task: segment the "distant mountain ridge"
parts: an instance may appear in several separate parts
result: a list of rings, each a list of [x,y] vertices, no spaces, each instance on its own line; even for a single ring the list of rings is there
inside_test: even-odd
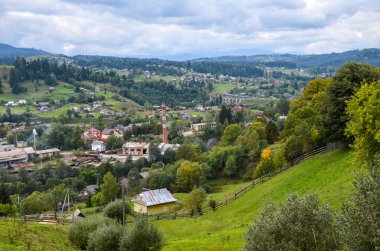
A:
[[[230,56],[206,57],[188,60],[168,60],[153,58],[143,58],[121,57],[89,55],[80,55],[68,58],[90,65],[95,62],[100,66],[103,64],[112,67],[116,62],[118,65],[123,64],[130,66],[132,61],[133,65],[152,64],[178,65],[185,62],[196,63],[211,63],[259,65],[270,66],[299,67],[311,68],[318,67],[325,67],[338,68],[348,62],[353,61],[365,63],[378,67],[380,66],[380,49],[374,48],[368,48],[370,49],[352,50],[340,53],[318,54],[303,55],[287,54],[265,54],[246,56]],[[40,55],[56,55],[39,49],[29,48],[18,48],[4,43],[0,43],[0,64],[13,65],[15,58],[20,56],[25,57]]]
[[[45,51],[37,49],[31,48],[18,48],[7,44],[1,43],[0,44],[0,56],[3,57],[25,56],[43,55],[48,54],[52,54]]]
[[[275,54],[263,55],[241,56],[227,56],[208,58],[201,58],[192,60],[190,61],[197,62],[213,62],[222,63],[241,64],[245,64],[267,62],[286,62],[293,63],[300,67],[326,67],[328,66],[336,68],[341,66],[346,63],[352,61],[367,63],[376,66],[380,66],[380,49],[374,48],[370,48],[368,49],[356,50],[352,50],[340,53],[320,54],[301,55],[287,54]]]

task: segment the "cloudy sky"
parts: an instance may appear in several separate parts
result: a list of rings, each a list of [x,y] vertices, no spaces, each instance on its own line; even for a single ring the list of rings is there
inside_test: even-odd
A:
[[[355,49],[380,47],[380,0],[374,0],[91,0],[0,0],[0,42],[7,43],[19,47],[30,47],[42,49],[50,52],[70,55],[83,54],[148,57],[179,58],[224,55],[245,55],[271,52],[280,53],[321,53],[338,52]]]

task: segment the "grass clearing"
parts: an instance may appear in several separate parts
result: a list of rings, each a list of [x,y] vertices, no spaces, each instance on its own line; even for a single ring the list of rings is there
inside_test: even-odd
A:
[[[200,217],[158,221],[157,224],[163,232],[166,243],[164,250],[240,250],[244,241],[244,235],[249,225],[254,218],[258,216],[265,202],[271,200],[279,203],[285,200],[290,194],[295,192],[299,194],[312,193],[317,193],[323,202],[330,203],[334,209],[339,209],[342,203],[347,200],[349,194],[352,189],[352,182],[354,179],[353,171],[356,169],[351,165],[351,159],[350,151],[346,150],[338,150],[319,155],[296,166],[262,184],[257,186],[241,197],[237,200],[218,210]]]
[[[20,221],[13,221],[1,219],[0,222],[0,250],[4,251],[25,250],[43,251],[44,250],[64,250],[71,251],[78,250],[72,247],[67,237],[67,231],[68,225],[46,225],[38,223],[30,222],[25,223]]]

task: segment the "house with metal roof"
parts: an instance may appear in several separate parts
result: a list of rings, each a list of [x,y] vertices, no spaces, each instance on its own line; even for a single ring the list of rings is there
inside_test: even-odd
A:
[[[151,215],[168,212],[175,210],[176,201],[177,201],[167,189],[163,188],[164,189],[149,190],[141,193],[137,195],[135,199],[133,200],[134,204],[134,212],[141,213]]]

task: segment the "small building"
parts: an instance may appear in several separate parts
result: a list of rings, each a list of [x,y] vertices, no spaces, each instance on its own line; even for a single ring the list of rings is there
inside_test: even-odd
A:
[[[73,215],[73,222],[75,222],[83,220],[85,217],[85,215],[78,209],[76,209]]]
[[[10,167],[14,164],[27,163],[28,161],[28,154],[24,151],[21,149],[14,149],[12,150],[0,152],[0,166],[9,167]]]
[[[99,130],[95,128],[90,128],[86,130],[83,134],[83,138],[87,140],[90,139],[94,139],[98,138],[101,134],[100,130]]]
[[[195,132],[201,131],[205,130],[207,125],[209,124],[205,123],[198,123],[196,124],[191,124],[191,130]],[[208,125],[212,126],[210,127],[215,127],[216,125],[216,123],[214,122]]]
[[[91,150],[93,151],[104,152],[106,150],[106,146],[104,142],[99,140],[95,140],[97,141],[93,141],[91,145]]]
[[[38,150],[35,152],[37,157],[41,158],[41,159],[53,157],[58,157],[60,153],[60,150],[57,148],[51,148],[53,149]]]
[[[145,142],[128,142],[123,145],[123,154],[125,154],[133,156],[149,156],[149,148],[150,144]]]
[[[85,187],[84,191],[83,191],[85,195],[89,195],[92,194],[92,195],[96,194],[97,190],[98,190],[99,186],[95,184],[96,185],[90,185]]]
[[[176,201],[177,201],[167,189],[163,188],[164,189],[149,190],[141,193],[137,195],[135,199],[133,200],[134,204],[134,212],[141,213],[151,215],[168,212],[175,210]]]

